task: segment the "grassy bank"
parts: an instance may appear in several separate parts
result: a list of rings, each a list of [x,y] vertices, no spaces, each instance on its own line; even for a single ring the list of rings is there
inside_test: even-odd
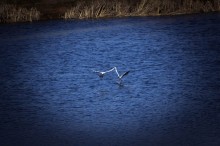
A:
[[[0,6],[0,22],[4,23],[5,22],[21,22],[30,21],[30,22],[34,20],[39,20],[40,18],[40,12],[35,8],[31,8],[29,9],[21,7],[11,4],[3,4],[1,5]]]
[[[80,19],[95,18],[112,17],[135,16],[144,16],[167,15],[173,15],[194,13],[207,12],[220,11],[220,0],[158,0],[52,0],[48,1],[40,0],[30,0],[32,1],[24,0],[4,0],[0,5],[0,22],[18,22],[38,20],[47,19]]]
[[[88,18],[113,17],[130,16],[143,16],[166,15],[172,15],[183,14],[194,13],[205,12],[220,11],[220,1],[218,0],[209,0],[211,1],[203,0],[178,0],[180,1],[172,0],[138,0],[134,1],[130,0],[95,0],[88,1],[84,0],[85,1],[75,1],[74,5],[69,9],[65,12],[64,17],[66,19],[77,18],[81,19]]]

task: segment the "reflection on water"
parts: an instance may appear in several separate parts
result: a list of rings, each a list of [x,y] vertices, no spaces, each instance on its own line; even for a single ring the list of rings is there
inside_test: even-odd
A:
[[[166,17],[151,17],[69,21],[54,21],[18,24],[0,25],[0,40],[1,44],[0,51],[0,77],[1,83],[0,88],[1,92],[0,103],[0,145],[127,145],[198,145],[202,146],[219,145],[220,130],[219,126],[220,116],[220,89],[220,57],[220,34],[220,14],[191,15]],[[92,73],[91,69],[107,70],[117,65],[120,74],[130,69],[130,74],[123,79],[124,86],[117,86],[117,75],[113,71],[100,80],[98,76]]]

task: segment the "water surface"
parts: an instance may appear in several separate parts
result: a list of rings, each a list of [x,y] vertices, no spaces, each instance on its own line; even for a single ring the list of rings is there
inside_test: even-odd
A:
[[[107,145],[138,146],[142,145],[159,146],[164,145],[211,146],[220,145],[220,39],[220,13],[211,14],[153,17],[138,17],[90,20],[50,21],[29,23],[7,24],[0,25],[0,145],[87,145]],[[119,69],[120,73],[130,70],[130,74],[123,79],[123,86],[118,86],[116,73],[112,72],[101,79],[90,69],[105,71],[115,66]]]

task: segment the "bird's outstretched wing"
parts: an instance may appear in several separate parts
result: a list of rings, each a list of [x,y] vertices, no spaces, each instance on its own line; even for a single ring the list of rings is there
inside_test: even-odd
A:
[[[114,68],[111,69],[106,71],[105,72],[105,73],[110,72],[114,70]]]
[[[97,71],[92,69],[93,72],[104,74],[108,72],[110,72],[114,70],[114,68],[111,69],[106,71]]]
[[[123,78],[124,76],[129,75],[127,74],[131,71],[128,71],[126,72],[119,77],[119,78]]]
[[[116,67],[114,67],[115,71],[119,78],[120,78],[120,76],[118,72]]]

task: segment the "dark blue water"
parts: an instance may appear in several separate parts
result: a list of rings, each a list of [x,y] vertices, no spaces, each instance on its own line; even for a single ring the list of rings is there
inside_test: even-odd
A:
[[[19,145],[39,145],[104,146],[142,146],[146,145],[153,146],[220,146],[220,140],[220,13],[192,15],[177,16],[120,18],[113,19],[58,21],[49,21],[29,23],[9,24],[0,24],[0,145],[4,146]],[[118,68],[120,74],[130,69],[130,73],[123,80],[123,87],[116,84],[117,78],[115,72],[110,72],[101,80],[91,69],[105,71],[115,66]]]

